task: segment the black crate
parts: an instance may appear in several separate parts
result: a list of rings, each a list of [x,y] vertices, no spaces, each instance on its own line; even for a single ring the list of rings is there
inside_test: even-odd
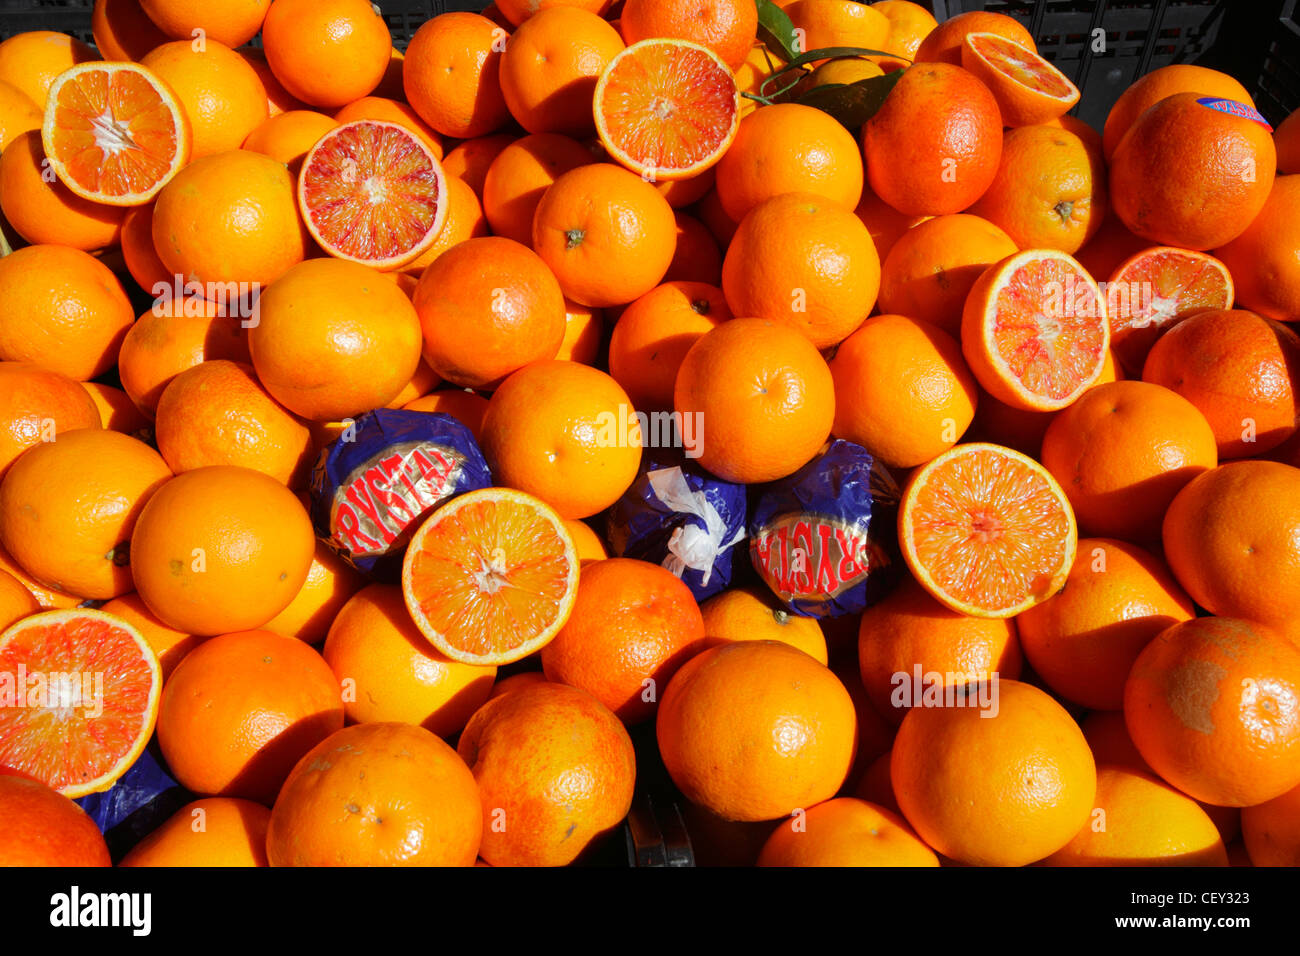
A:
[[[1258,109],[1275,127],[1291,112],[1300,107],[1300,25],[1297,21],[1297,0],[1286,0],[1270,32],[1268,47],[1251,91]]]

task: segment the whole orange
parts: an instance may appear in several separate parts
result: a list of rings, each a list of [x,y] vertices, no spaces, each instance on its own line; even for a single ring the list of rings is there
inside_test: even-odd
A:
[[[154,246],[152,233],[153,213],[153,202],[143,206],[131,207],[123,220],[120,240],[123,260],[131,276],[142,290],[153,294],[156,287],[174,284],[174,277],[169,275]]]
[[[801,52],[832,47],[855,47],[885,51],[891,27],[889,19],[873,6],[851,0],[796,0],[786,6],[785,11],[796,28],[805,31]]]
[[[400,272],[417,279],[442,253],[471,238],[486,237],[489,233],[489,226],[478,197],[470,186],[461,180],[448,176],[445,181],[447,213],[442,226],[433,244],[417,258],[401,268]]]
[[[819,804],[778,827],[764,844],[757,861],[757,866],[836,866],[938,867],[939,862],[933,851],[923,843],[901,817],[889,809],[851,797],[840,797]]]
[[[13,560],[0,545],[0,570],[17,580],[37,602],[40,610],[51,609],[64,610],[78,607],[83,602],[79,596],[69,595],[50,589],[36,581]]]
[[[854,212],[868,228],[881,261],[885,262],[897,241],[914,226],[930,217],[907,215],[898,211],[879,198],[871,189],[869,185],[864,185],[862,197]]]
[[[40,604],[32,593],[17,578],[5,571],[0,571],[0,632],[19,620],[40,610]]]
[[[1005,14],[980,10],[962,13],[947,19],[938,25],[926,36],[917,49],[914,58],[917,63],[943,62],[954,65],[960,65],[962,43],[967,34],[975,32],[991,32],[1036,50],[1036,45],[1032,36],[1019,20]]]
[[[296,175],[307,153],[324,134],[340,125],[339,121],[325,114],[311,110],[291,110],[278,113],[266,119],[250,132],[240,148],[268,156],[285,165]]]
[[[29,95],[11,83],[0,79],[0,152],[18,135],[29,130],[39,130],[42,124],[43,114]]]
[[[555,358],[572,361],[587,365],[596,366],[604,333],[603,310],[580,304],[565,298],[566,320],[564,337]]]
[[[352,101],[333,114],[337,122],[341,124],[363,119],[371,119],[394,123],[405,127],[423,141],[438,160],[443,159],[444,149],[441,137],[427,124],[411,106],[404,102],[384,96],[370,95]]]
[[[500,133],[480,136],[462,142],[446,154],[442,164],[445,175],[449,178],[457,178],[468,184],[481,200],[487,173],[495,160],[505,148],[516,141],[517,137],[510,133]]]
[[[1202,66],[1180,63],[1159,68],[1139,78],[1122,92],[1111,107],[1105,121],[1103,132],[1103,147],[1106,160],[1110,161],[1123,136],[1140,116],[1149,108],[1167,97],[1179,93],[1193,93],[1203,96],[1222,98],[1253,106],[1253,101],[1247,91],[1238,81],[1228,74]]]
[[[62,434],[71,430],[102,427],[97,407],[83,387],[66,376],[29,363],[0,361],[0,476],[4,475],[12,463],[28,448],[42,442],[54,442]]]
[[[431,393],[407,404],[404,408],[408,410],[445,413],[455,418],[471,430],[477,440],[481,440],[482,427],[489,405],[488,400],[468,390],[454,389],[442,389]]]
[[[65,245],[87,252],[118,244],[126,208],[95,203],[76,195],[53,176],[47,177],[45,159],[39,130],[30,130],[15,136],[0,156],[0,211],[13,230],[29,243]]]
[[[770,640],[784,642],[805,652],[822,664],[828,664],[827,642],[817,619],[792,614],[771,593],[751,587],[732,587],[706,600],[699,608],[704,622],[704,647],[746,640]]]
[[[482,185],[483,209],[494,235],[510,238],[525,245],[532,245],[534,215],[544,193],[559,176],[572,169],[595,162],[595,158],[588,148],[575,140],[557,133],[538,133],[515,140],[499,152],[488,169]]]
[[[194,38],[196,30],[231,48],[242,46],[258,34],[272,0],[246,0],[240,3],[214,5],[197,0],[139,0],[139,5],[153,22],[170,37],[189,41]]]
[[[149,428],[149,420],[131,401],[123,389],[98,383],[88,382],[81,385],[90,394],[98,409],[103,428],[138,437]]]
[[[1268,318],[1280,321],[1300,320],[1300,231],[1297,227],[1297,219],[1300,215],[1300,175],[1277,176],[1263,209],[1242,234],[1214,253],[1231,271],[1236,293],[1236,304]]]
[[[86,812],[72,800],[27,775],[0,768],[0,864],[9,867],[111,867],[109,851],[103,836]]]
[[[1242,836],[1252,864],[1256,866],[1300,866],[1300,785],[1287,792],[1264,803],[1242,809],[1241,818]]]
[[[366,584],[366,579],[323,542],[318,539],[305,583],[287,607],[268,622],[264,629],[300,639],[309,644],[318,645],[325,639],[331,623],[351,597]]]
[[[133,592],[113,599],[103,605],[102,610],[122,618],[137,629],[158,658],[164,682],[184,657],[208,638],[201,635],[191,635],[166,625],[153,614],[137,593]]]
[[[499,69],[507,37],[507,32],[480,14],[457,11],[434,17],[423,24],[411,39],[403,64],[402,77],[406,99],[422,118],[441,135],[465,139],[483,137],[504,125],[511,119],[499,83]],[[456,175],[449,167],[448,175]]]
[[[883,48],[894,56],[873,58],[878,62],[891,70],[905,68],[913,62],[922,43],[938,25],[934,16],[927,7],[909,0],[876,0],[870,7],[884,14],[890,23],[889,34]]]
[[[502,22],[508,25],[518,26],[543,9],[559,6],[565,6],[585,10],[598,15],[604,15],[611,5],[611,0],[495,0],[484,10],[484,15],[492,18],[494,22]]]
[[[712,49],[734,72],[744,63],[756,38],[758,23],[757,6],[745,0],[627,0],[618,19],[623,39],[628,45],[648,38],[667,37],[689,40]]]
[[[240,148],[251,133],[268,118],[269,108],[266,90],[253,68],[228,46],[210,36],[200,47],[188,39],[169,42],[149,52],[141,61],[174,91],[189,121],[192,138],[192,159]]]
[[[0,80],[12,84],[28,95],[39,109],[45,109],[48,90],[56,77],[79,63],[100,59],[95,49],[68,34],[44,30],[37,30],[12,34],[0,44]]]
[[[1278,157],[1278,174],[1300,173],[1300,117],[1294,109],[1277,127],[1274,132],[1274,139]]]
[[[284,112],[307,109],[309,106],[291,95],[272,71],[263,48],[241,47],[235,51],[254,69],[267,92],[269,115],[274,116]]]
[[[674,256],[664,277],[665,282],[678,281],[701,282],[717,287],[721,282],[722,255],[716,239],[699,218],[674,210],[677,229]]]
[[[139,409],[152,418],[165,388],[179,373],[207,361],[224,360],[240,363],[250,362],[247,336],[240,319],[223,315],[224,310],[213,303],[173,300],[143,313],[127,331],[118,354],[118,370],[124,389]]]
[[[266,834],[270,819],[270,810],[261,804],[240,798],[214,797],[195,801],[183,807],[129,851],[119,865],[126,867],[267,867]]]
[[[270,69],[291,95],[304,102],[317,107],[337,108],[369,94],[379,85],[389,64],[392,42],[388,27],[377,8],[365,0],[278,0],[268,12],[262,30],[262,40]]]

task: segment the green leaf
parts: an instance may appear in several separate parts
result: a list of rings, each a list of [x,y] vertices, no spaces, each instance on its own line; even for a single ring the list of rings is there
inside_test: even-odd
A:
[[[855,132],[860,128],[878,111],[904,71],[898,70],[883,76],[869,78],[849,84],[828,84],[812,88],[797,98],[796,102],[823,110],[832,116],[848,129]]]
[[[759,92],[762,96],[769,99],[774,98],[791,89],[799,77],[784,82],[779,91],[775,90],[774,81],[795,71],[799,71],[800,77],[805,72],[803,68],[807,65],[824,60],[855,58],[874,55],[891,55],[867,48],[847,47],[831,47],[814,50],[797,56],[780,69],[766,77],[760,85]]]
[[[796,41],[794,27],[788,15],[771,0],[756,0],[758,12],[758,36],[769,49],[783,60],[788,61],[795,59],[797,55],[795,49]]]

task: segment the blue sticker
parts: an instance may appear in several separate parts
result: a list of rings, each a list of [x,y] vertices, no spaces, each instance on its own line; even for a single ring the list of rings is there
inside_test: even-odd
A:
[[[1271,132],[1272,128],[1265,118],[1254,108],[1240,102],[1224,98],[1208,97],[1201,97],[1197,99],[1198,104],[1202,105],[1214,110],[1243,118],[1257,123],[1263,126]]]

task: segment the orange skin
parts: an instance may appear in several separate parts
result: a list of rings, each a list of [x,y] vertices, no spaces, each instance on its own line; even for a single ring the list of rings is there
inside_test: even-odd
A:
[[[805,31],[804,52],[830,47],[847,46],[886,51],[891,27],[889,19],[880,11],[871,6],[849,0],[797,0],[784,8],[794,26]]]
[[[235,51],[253,68],[262,82],[267,94],[269,116],[274,116],[284,112],[309,109],[308,105],[289,94],[269,66],[263,49],[245,47]]]
[[[267,867],[266,837],[271,811],[263,805],[245,799],[217,797],[198,800],[186,805],[137,844],[119,863],[124,867]]]
[[[944,62],[953,65],[960,65],[963,42],[966,34],[976,32],[991,32],[1012,40],[1036,51],[1037,47],[1032,36],[1019,20],[997,12],[974,11],[954,16],[937,25],[924,39],[916,50],[914,61],[920,63]]]
[[[281,0],[280,5],[268,11],[262,29],[263,46],[272,71],[290,94],[300,100],[316,107],[337,108],[372,93],[383,78],[391,59],[392,43],[387,23],[366,0]]]
[[[674,383],[683,359],[693,344],[703,335],[733,316],[720,288],[696,282],[665,282],[628,305],[614,327],[609,346],[609,368],[611,376],[626,390],[635,409],[647,411],[672,408]]]
[[[11,83],[0,81],[0,152],[21,133],[31,130],[39,130],[42,124],[43,114],[31,97]]]
[[[963,304],[974,283],[987,267],[1016,252],[1020,247],[1003,229],[989,220],[968,214],[952,214],[935,217],[901,229],[882,264],[879,302],[882,312],[896,313],[929,322],[952,336],[959,336]]]
[[[619,17],[620,30],[624,41],[629,45],[647,38],[668,37],[688,40],[712,49],[734,72],[744,63],[756,39],[757,25],[757,7],[746,0],[627,0]]]
[[[609,557],[605,544],[597,534],[589,525],[582,521],[576,520],[564,520],[564,524],[574,542],[576,552],[580,561],[584,565],[593,561],[602,561]]]
[[[102,835],[90,817],[72,800],[21,772],[0,767],[0,865],[23,867],[111,867],[109,851]]]
[[[182,107],[191,127],[192,159],[239,148],[251,132],[269,117],[269,108],[266,89],[251,66],[229,47],[209,37],[202,51],[194,49],[191,39],[173,41],[150,51],[141,61],[170,87]]]
[[[425,121],[441,135],[467,140],[486,136],[508,123],[511,117],[500,87],[499,73],[507,32],[485,17],[470,12],[452,12],[435,17],[423,24],[412,38],[406,52],[402,73],[405,98]]]
[[[677,227],[674,257],[664,277],[664,283],[677,281],[698,282],[721,287],[722,254],[711,232],[698,218],[676,211],[675,218]]]
[[[566,313],[565,335],[560,347],[555,358],[595,366],[604,334],[603,311],[565,299]]]
[[[470,186],[458,179],[448,176],[445,180],[447,211],[443,224],[434,242],[426,251],[406,265],[399,268],[400,272],[416,279],[444,252],[469,239],[487,236],[489,232],[489,225],[478,198]]]
[[[25,92],[42,111],[46,104],[48,90],[57,76],[77,64],[102,58],[94,48],[64,33],[39,30],[14,34],[0,44],[0,80],[8,83]]]
[[[654,715],[658,698],[677,669],[703,646],[704,628],[701,613],[688,587],[676,575],[657,565],[626,558],[615,558],[589,564],[582,569],[574,608],[565,626],[540,652],[546,679],[584,689],[612,711],[627,726],[643,723]]]
[[[1180,93],[1165,98],[1138,117],[1118,144],[1110,160],[1110,196],[1114,212],[1129,230],[1155,243],[1203,251],[1221,246],[1242,234],[1265,206],[1274,180],[1277,153],[1267,128],[1249,119],[1224,113],[1199,104],[1197,93]]]
[[[1084,533],[1136,541],[1151,541],[1159,538],[1162,517],[1176,494],[1194,477],[1218,465],[1214,433],[1196,405],[1169,389],[1139,381],[1120,381],[1094,387],[1053,418],[1043,438],[1041,461],[1063,487]]]
[[[92,202],[76,195],[58,180],[46,181],[42,174],[44,158],[40,130],[30,130],[15,137],[0,157],[0,208],[7,222],[29,243],[65,245],[87,252],[118,244],[126,207],[109,206]]]
[[[395,123],[405,127],[416,134],[429,148],[438,160],[443,159],[444,149],[441,138],[418,114],[410,105],[392,98],[376,95],[370,95],[351,102],[334,113],[335,120],[340,124],[362,119],[371,119]]]
[[[1166,629],[1141,652],[1134,664],[1124,691],[1124,714],[1129,733],[1140,754],[1160,776],[1194,799],[1223,806],[1253,806],[1281,795],[1300,783],[1300,709],[1300,649],[1276,632],[1237,618],[1213,617],[1193,619]]]
[[[716,184],[716,170],[711,166],[709,169],[689,178],[674,180],[661,180],[655,183],[656,188],[674,210],[685,208],[699,201]]]
[[[510,25],[518,26],[542,10],[558,6],[572,7],[603,16],[611,4],[611,0],[501,0],[488,5],[483,14],[495,20],[499,19]]]
[[[1096,768],[1084,736],[1068,713],[1042,690],[1015,680],[999,681],[997,716],[986,719],[977,707],[915,707],[907,714],[895,742],[890,766],[895,792],[904,814],[925,842],[947,858],[973,865],[1026,865],[1062,849],[1088,821],[1096,791]]]
[[[349,599],[366,584],[366,579],[349,565],[323,542],[318,539],[307,578],[301,589],[288,606],[265,625],[265,629],[296,638],[312,645],[320,644],[326,637],[330,624]]]
[[[1300,173],[1300,120],[1294,111],[1274,130],[1274,140],[1278,158],[1278,174]]]
[[[143,206],[129,208],[122,224],[121,239],[122,256],[133,279],[142,290],[150,293],[158,282],[171,284],[173,280],[157,254],[152,238],[153,202]]]
[[[989,90],[971,72],[945,63],[922,63],[904,73],[878,112],[863,126],[862,141],[870,187],[881,199],[899,211],[911,215],[939,215],[959,212],[974,203],[988,188],[996,177],[1002,146],[1002,121],[997,104]]]
[[[517,141],[517,137],[509,133],[491,134],[464,141],[448,152],[442,164],[445,175],[449,178],[458,178],[470,186],[478,197],[482,199],[487,174],[493,162],[507,146]]]
[[[209,639],[183,659],[164,688],[159,709],[158,740],[168,767],[181,783],[196,794],[246,798],[270,807],[298,758],[343,726],[344,712],[337,680],[319,654],[303,642],[266,631],[240,631]]]
[[[202,30],[208,37],[232,48],[241,46],[249,41],[258,33],[266,16],[271,0],[250,0],[237,4],[212,5],[199,0],[139,0],[139,5],[150,19],[170,37],[190,41],[194,30]]]
[[[862,197],[854,211],[868,228],[882,264],[886,261],[895,244],[909,229],[923,221],[928,217],[909,216],[896,210],[887,204],[872,192],[869,185],[864,185]],[[884,290],[882,272],[882,295]]]
[[[1228,268],[1234,280],[1237,304],[1268,318],[1280,321],[1300,320],[1300,229],[1296,221],[1300,213],[1300,175],[1277,176],[1262,211],[1241,235],[1216,251],[1216,255]]]
[[[1158,557],[1134,545],[1108,538],[1084,538],[1079,541],[1076,558],[1061,592],[1017,617],[1021,643],[1032,667],[1052,690],[1071,701],[1093,710],[1119,710],[1123,705],[1124,681],[1136,657],[1165,628],[1196,616],[1193,603]]]
[[[450,415],[466,426],[474,435],[476,440],[480,440],[482,431],[483,421],[488,409],[488,400],[474,393],[458,389],[447,389],[433,392],[409,403],[403,407],[408,410],[431,412],[439,412]]]
[[[172,628],[191,634],[211,635],[261,626],[286,608],[305,582],[316,542],[306,510],[286,487],[263,473],[232,466],[212,466],[178,475],[156,491],[139,516],[131,542],[132,571],[137,591],[155,615]],[[240,593],[240,602],[232,603],[228,595]]]
[[[137,629],[158,658],[164,682],[184,657],[208,638],[202,636],[188,634],[170,627],[158,619],[148,608],[138,594],[132,592],[115,598],[103,605],[102,610],[122,618]]]
[[[149,427],[149,421],[134,405],[123,389],[92,382],[86,382],[81,385],[90,394],[98,409],[103,428],[139,437],[138,433]]]
[[[892,750],[886,752],[870,763],[853,788],[852,795],[891,811],[901,817],[902,815],[894,795],[891,779],[891,770]]]
[[[828,662],[827,643],[817,620],[789,613],[771,594],[756,588],[737,588],[733,587],[705,601],[700,607],[704,623],[704,648],[744,640],[771,640],[784,642],[805,652],[824,665]]]
[[[1124,90],[1112,106],[1104,124],[1103,135],[1103,148],[1106,161],[1110,162],[1123,136],[1140,116],[1150,107],[1169,96],[1180,93],[1194,93],[1198,95],[1229,99],[1253,106],[1253,101],[1247,91],[1236,79],[1225,73],[1193,64],[1174,64],[1154,70],[1138,79]]]
[[[1121,264],[1138,252],[1153,247],[1155,243],[1133,234],[1115,215],[1108,215],[1103,220],[1098,231],[1073,255],[1093,277],[1111,276]]]
[[[1297,431],[1297,377],[1300,373],[1300,338],[1288,327],[1243,310],[1212,310],[1195,315],[1175,325],[1159,338],[1147,356],[1142,373],[1143,380],[1166,386],[1184,397],[1200,410],[1213,430],[1221,460],[1262,454],[1283,443]]]
[[[780,320],[801,331],[817,349],[841,342],[861,325],[875,303],[880,283],[880,264],[867,228],[850,210],[811,193],[791,193],[766,200],[747,214],[734,235],[723,262],[722,285],[734,314]]]
[[[160,307],[143,313],[125,334],[118,358],[118,370],[124,389],[138,408],[152,420],[163,391],[177,375],[206,361],[225,360],[247,364],[250,360],[246,333],[239,319],[221,317],[219,308],[211,304],[197,303],[203,315],[186,314],[196,303],[172,301],[170,307]]]
[[[738,226],[737,222],[728,215],[722,206],[715,186],[695,206],[696,214],[709,230],[720,247],[724,249],[728,246]]]
[[[886,808],[851,797],[841,797],[817,805],[802,815],[800,828],[796,830],[794,821],[779,825],[763,846],[757,861],[758,866],[842,866],[939,867],[939,861],[932,850],[919,839],[901,816]]]
[[[482,859],[493,866],[560,866],[572,862],[590,845],[621,822],[631,806],[637,765],[630,737],[615,715],[586,691],[548,682],[525,686],[490,700],[472,717],[458,741],[458,752],[474,773],[483,807]]]
[[[32,593],[15,576],[0,570],[0,632],[21,619],[40,610],[40,604]]]
[[[884,46],[894,56],[888,57],[874,57],[873,60],[890,70],[905,68],[911,65],[923,41],[938,25],[934,16],[926,7],[908,0],[878,0],[870,6],[884,14],[890,22],[889,34]]]
[[[1241,813],[1243,839],[1252,864],[1256,866],[1300,866],[1300,785],[1288,792],[1256,806],[1244,808]]]
[[[296,175],[307,153],[324,134],[340,125],[340,121],[325,114],[310,110],[292,110],[275,114],[262,122],[244,140],[241,148],[268,156],[284,164]]]
[[[562,174],[572,169],[595,162],[595,158],[588,148],[575,140],[555,133],[543,133],[523,137],[506,146],[491,163],[482,186],[483,209],[494,235],[506,237],[526,245],[531,245],[534,214],[546,190]]]
[[[266,840],[270,866],[473,866],[485,821],[473,777],[455,751],[428,730],[403,723],[375,723],[348,727],[320,742],[294,767],[273,808]]]
[[[40,610],[63,610],[75,608],[84,600],[78,596],[69,595],[48,588],[38,582],[29,575],[0,546],[0,570],[18,581],[36,601]]]
[[[95,46],[105,58],[112,60],[127,60],[138,61],[149,52],[170,39],[146,13],[139,0],[96,0],[93,8],[91,26]]]
[[[869,768],[880,756],[889,753],[898,729],[875,709],[862,682],[860,668],[853,652],[848,650],[858,638],[858,622],[851,617],[833,619],[823,624],[823,633],[827,636],[828,650],[838,660],[833,672],[848,691],[854,706],[857,728],[857,742],[851,768],[841,792],[852,792],[858,787]],[[836,640],[834,624],[829,622],[844,620],[848,626],[842,629],[851,632]]]
[[[84,388],[67,376],[26,363],[0,361],[0,477],[22,452],[48,438],[48,422],[54,422],[54,437],[73,429],[102,427],[97,407]]]

